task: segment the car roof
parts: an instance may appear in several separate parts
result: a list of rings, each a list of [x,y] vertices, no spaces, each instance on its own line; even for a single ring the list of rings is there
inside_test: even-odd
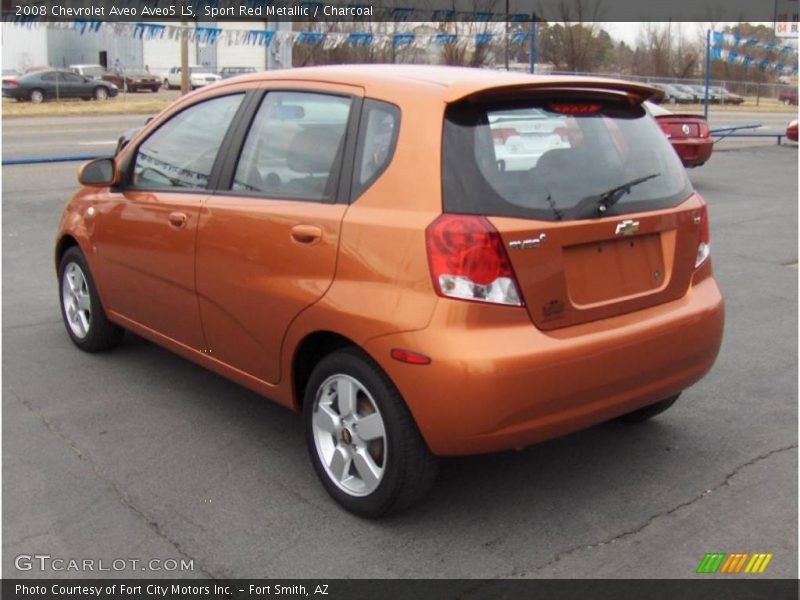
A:
[[[368,95],[383,95],[396,93],[399,86],[410,94],[418,93],[437,96],[448,102],[486,92],[506,89],[510,92],[545,87],[576,88],[593,88],[634,93],[643,99],[663,97],[663,91],[646,84],[604,78],[561,75],[535,75],[487,69],[442,66],[374,64],[364,65],[330,65],[261,72],[227,80],[231,82],[282,80],[292,80],[346,84],[363,87]]]

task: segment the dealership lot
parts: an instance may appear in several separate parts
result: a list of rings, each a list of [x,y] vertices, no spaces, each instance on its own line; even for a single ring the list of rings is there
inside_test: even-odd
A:
[[[229,577],[690,577],[706,552],[773,552],[767,576],[797,577],[797,148],[766,145],[716,153],[706,166],[689,174],[709,204],[714,268],[727,302],[726,335],[718,362],[708,377],[686,392],[677,405],[655,421],[633,428],[609,424],[517,452],[444,461],[435,491],[424,504],[392,519],[364,522],[338,508],[319,485],[305,455],[300,417],[132,335],[113,353],[90,356],[73,349],[59,318],[51,245],[61,208],[75,185],[76,163],[3,168],[3,518],[3,567],[6,577],[42,575],[38,570],[17,571],[13,559],[20,554],[47,554],[67,559],[122,559],[192,561],[193,569],[169,575]],[[5,137],[4,156],[40,155],[50,150],[29,139]],[[167,575],[127,564],[123,575],[159,577]],[[88,141],[116,140],[111,124],[101,136]],[[49,571],[48,576],[75,576],[81,573]]]

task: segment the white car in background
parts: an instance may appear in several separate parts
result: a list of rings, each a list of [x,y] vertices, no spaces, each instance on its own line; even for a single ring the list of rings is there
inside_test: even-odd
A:
[[[489,125],[498,169],[502,171],[526,171],[535,167],[540,157],[550,150],[570,147],[566,118],[559,115],[549,114],[538,109],[514,109],[500,112],[490,120]]]
[[[195,89],[220,81],[222,78],[219,74],[214,73],[207,67],[196,65],[189,66],[190,82],[190,88]],[[181,67],[172,67],[164,80],[164,87],[168,89],[179,89],[181,86]]]

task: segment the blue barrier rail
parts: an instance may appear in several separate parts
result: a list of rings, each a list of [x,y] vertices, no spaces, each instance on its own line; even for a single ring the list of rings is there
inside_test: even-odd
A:
[[[761,128],[761,124],[734,126],[710,130],[710,135],[715,138],[715,143],[723,140],[729,137],[750,138],[777,138],[777,144],[780,145],[783,137],[785,137],[785,132],[773,133],[775,132],[739,132],[743,130],[751,130]]]
[[[63,162],[88,161],[98,158],[112,158],[112,155],[69,155],[65,156],[45,157],[32,157],[22,158],[2,159],[2,166],[24,165],[31,164],[37,164]]]

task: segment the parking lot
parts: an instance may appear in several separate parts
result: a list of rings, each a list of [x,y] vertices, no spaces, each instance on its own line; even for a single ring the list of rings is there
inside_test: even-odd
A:
[[[663,416],[635,428],[611,423],[520,451],[443,461],[437,485],[425,503],[394,518],[366,522],[343,511],[323,492],[306,456],[300,417],[131,334],[121,348],[103,355],[86,355],[73,347],[61,323],[53,261],[53,238],[63,204],[75,188],[78,163],[3,167],[3,569],[6,577],[82,576],[78,573],[15,569],[16,555],[42,553],[67,559],[172,559],[192,561],[193,569],[167,575],[186,577],[450,577],[454,578],[559,577],[690,578],[706,552],[774,552],[766,577],[797,577],[798,156],[796,146],[775,146],[774,140],[754,148],[737,141],[689,176],[709,204],[714,269],[726,300],[727,318],[724,345],[714,369]],[[5,121],[3,156],[33,156],[70,149],[56,131],[51,147],[31,142]],[[111,152],[116,136],[136,119],[127,118],[92,134],[87,152]],[[110,575],[158,577],[168,574],[131,568]],[[786,114],[773,127],[785,127]],[[86,125],[47,125],[41,129]]]

